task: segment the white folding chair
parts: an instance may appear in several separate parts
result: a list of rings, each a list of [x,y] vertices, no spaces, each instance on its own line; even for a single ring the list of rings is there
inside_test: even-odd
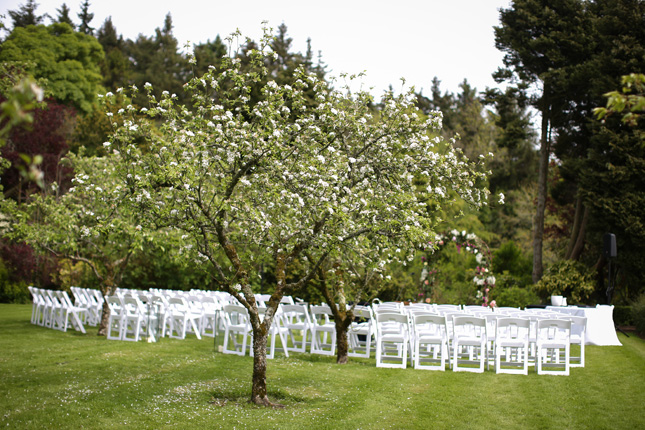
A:
[[[248,339],[251,334],[251,328],[248,313],[245,307],[241,305],[228,304],[223,307],[223,321],[225,333],[223,347],[223,353],[228,354],[234,354],[244,356],[246,352],[246,348],[248,343]],[[232,343],[232,349],[228,346]]]
[[[414,344],[412,353],[414,357],[414,368],[419,369],[436,370],[445,371],[445,365],[447,360],[449,360],[446,320],[445,316],[425,314],[417,314],[413,316],[413,330]]]
[[[221,307],[216,297],[210,296],[204,296],[201,298],[202,312],[202,316],[200,324],[201,333],[203,336],[216,337],[218,320]]]
[[[376,333],[376,367],[399,368],[406,368],[407,364],[409,338],[409,324],[407,315],[400,313],[376,313],[377,328]]]
[[[483,373],[485,361],[487,357],[486,319],[472,316],[462,315],[453,315],[452,358],[452,367],[453,371],[461,371]],[[469,367],[472,365],[478,365],[478,367]]]
[[[107,339],[114,340],[122,340],[123,332],[123,305],[121,300],[118,296],[114,295],[112,296],[107,296],[106,299],[110,312],[108,320],[108,324]]]
[[[88,325],[95,326],[99,325],[101,318],[104,299],[100,291],[95,289],[90,289],[86,288],[80,290],[86,295],[88,302]]]
[[[356,305],[353,311],[354,319],[348,328],[348,356],[357,357],[369,358],[371,353],[372,339],[375,333],[374,315],[370,307]]]
[[[565,375],[569,375],[570,371],[570,336],[572,323],[570,320],[558,319],[537,320],[537,334],[536,365],[538,374]]]
[[[312,329],[312,322],[306,305],[292,305],[287,304],[281,305],[282,319],[283,325],[287,331],[291,344],[288,348],[289,350],[299,352],[306,352],[308,337]]]
[[[497,322],[498,318],[502,317],[502,315],[491,312],[490,313],[480,314],[474,315],[486,319],[487,354],[487,358],[488,368],[490,368],[490,362],[495,360],[494,343],[496,338]]]
[[[495,365],[496,373],[528,374],[529,342],[530,321],[528,319],[516,318],[506,318],[502,317],[497,320],[496,333],[494,344]]]
[[[329,355],[334,356],[336,348],[336,330],[331,310],[328,305],[315,305],[310,307],[310,312],[312,324],[311,328],[312,336],[310,351],[311,354]]]
[[[66,305],[62,296],[62,291],[56,290],[48,292],[52,301],[51,324],[51,328],[63,331],[66,331],[67,327],[66,316]]]
[[[142,302],[135,296],[125,296],[122,300],[123,307],[122,310],[123,325],[122,334],[122,340],[127,341],[139,341],[142,332],[145,336],[145,329],[147,326],[146,310]]]
[[[44,317],[45,302],[41,292],[38,288],[29,285],[28,289],[32,296],[32,308],[31,323],[33,324],[44,325],[40,323]]]
[[[182,297],[177,296],[168,299],[168,307],[166,311],[164,332],[167,324],[168,330],[168,337],[180,339],[185,339],[189,326],[198,339],[201,339],[201,336],[197,325],[198,325],[202,315],[192,311],[186,300]]]
[[[576,356],[573,355],[573,351],[570,351],[570,367],[585,367],[585,348],[586,336],[587,318],[579,316],[570,316],[568,317],[572,322],[570,340],[570,345],[579,345],[580,355]]]
[[[86,308],[74,305],[66,291],[60,291],[58,294],[60,302],[62,306],[61,314],[62,330],[67,332],[67,328],[71,325],[76,330],[86,333],[83,323],[83,320],[87,319],[87,310]]]

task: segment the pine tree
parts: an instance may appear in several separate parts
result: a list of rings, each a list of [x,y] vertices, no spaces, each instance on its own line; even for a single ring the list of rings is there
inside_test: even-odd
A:
[[[542,276],[544,268],[542,260],[549,157],[552,151],[552,134],[555,127],[564,122],[562,113],[570,106],[571,97],[567,98],[567,92],[571,90],[570,83],[580,77],[576,65],[588,58],[590,46],[585,40],[584,6],[580,0],[515,0],[509,9],[501,9],[500,14],[500,26],[495,28],[496,47],[505,53],[504,62],[506,69],[498,71],[497,79],[511,79],[516,76],[523,84],[539,84],[542,88],[541,93],[535,98],[534,105],[542,115],[537,203],[534,221],[533,250],[534,261],[533,270],[533,281],[537,282]]]
[[[102,46],[105,53],[105,57],[101,62],[101,70],[103,77],[103,85],[108,89],[113,91],[128,84],[132,66],[125,51],[125,43],[122,36],[118,35],[117,31],[112,21],[111,17],[108,17],[96,34],[97,39]]]
[[[143,88],[148,81],[154,87],[156,96],[160,97],[162,91],[167,91],[172,94],[176,94],[180,99],[184,96],[183,83],[186,79],[190,70],[187,59],[179,52],[179,44],[172,31],[173,27],[171,14],[169,12],[165,18],[163,27],[156,29],[154,38],[140,35],[135,42],[128,41],[126,48],[127,54],[132,60],[132,79],[138,88]],[[145,103],[145,94],[140,94],[134,99],[138,103]]]
[[[89,25],[92,20],[95,14],[89,12],[90,3],[89,0],[85,0],[81,6],[81,12],[77,15],[81,22],[79,25],[78,30],[79,32],[93,36],[94,28]]]
[[[36,10],[39,5],[33,0],[27,0],[27,2],[25,5],[21,5],[17,11],[8,11],[9,15],[13,22],[13,28],[21,27],[25,27],[29,25],[37,25],[42,24],[44,19],[46,15],[37,15]]]
[[[209,70],[209,66],[213,66],[217,68],[221,65],[222,58],[227,55],[227,47],[222,41],[219,35],[211,42],[209,39],[207,42],[198,44],[194,47],[195,63],[195,73],[199,76],[204,74]]]
[[[66,3],[62,3],[62,7],[56,10],[58,14],[56,18],[55,22],[60,23],[64,23],[68,24],[73,28],[75,28],[75,25],[69,15],[70,14],[70,10]]]

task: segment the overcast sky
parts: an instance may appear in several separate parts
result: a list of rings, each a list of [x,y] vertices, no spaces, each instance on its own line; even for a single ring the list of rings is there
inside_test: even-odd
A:
[[[443,91],[458,92],[458,86],[465,78],[480,91],[497,85],[490,76],[502,63],[502,53],[495,49],[493,27],[499,24],[499,8],[509,8],[510,0],[327,0],[311,2],[303,0],[249,0],[243,1],[195,0],[92,0],[90,10],[94,15],[91,25],[97,30],[110,15],[119,34],[134,40],[140,33],[151,37],[157,27],[162,27],[165,15],[171,13],[174,26],[173,33],[182,46],[188,41],[192,44],[214,39],[218,34],[223,38],[238,29],[245,35],[258,40],[261,33],[261,22],[265,20],[275,29],[283,22],[288,26],[288,34],[293,40],[293,51],[305,53],[307,38],[311,38],[314,54],[320,52],[330,74],[367,72],[363,80],[365,88],[374,87],[373,93],[379,94],[391,85],[397,90],[401,88],[400,78],[404,77],[407,83],[429,95],[433,77],[439,77]],[[7,10],[16,10],[27,0],[0,0],[0,13],[5,15],[5,25],[12,27]],[[54,0],[39,0],[37,13],[49,13],[53,18],[64,1]],[[71,17],[76,23],[82,0],[66,1],[71,11]]]

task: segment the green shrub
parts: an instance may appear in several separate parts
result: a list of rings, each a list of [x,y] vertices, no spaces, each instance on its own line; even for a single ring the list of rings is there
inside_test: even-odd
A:
[[[540,281],[535,286],[535,290],[538,295],[545,300],[554,295],[561,295],[567,298],[568,304],[583,304],[587,302],[594,293],[595,287],[593,275],[585,265],[579,262],[571,260],[564,260],[550,266]]]
[[[24,281],[12,281],[9,270],[0,258],[0,303],[30,303],[30,294],[28,290],[27,285]]]
[[[632,319],[636,329],[637,333],[641,335],[645,335],[645,293],[643,293],[632,303]]]
[[[531,286],[525,287],[523,282],[516,277],[506,272],[496,276],[496,286],[491,290],[490,299],[495,301],[497,306],[512,307],[520,307],[524,308],[529,305],[539,303],[540,299]]]
[[[513,278],[515,284],[520,287],[524,287],[532,284],[532,263],[531,259],[525,256],[520,248],[512,241],[504,243],[500,248],[495,251],[491,268],[494,274],[498,274],[502,273]]]

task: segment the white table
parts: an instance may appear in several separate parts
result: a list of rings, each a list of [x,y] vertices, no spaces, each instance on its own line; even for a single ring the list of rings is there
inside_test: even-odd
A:
[[[613,305],[598,305],[594,308],[581,308],[574,306],[561,307],[555,306],[547,306],[548,310],[556,311],[574,316],[582,316],[587,318],[586,340],[585,344],[589,345],[610,346],[622,346],[616,334],[615,326],[613,320]]]

